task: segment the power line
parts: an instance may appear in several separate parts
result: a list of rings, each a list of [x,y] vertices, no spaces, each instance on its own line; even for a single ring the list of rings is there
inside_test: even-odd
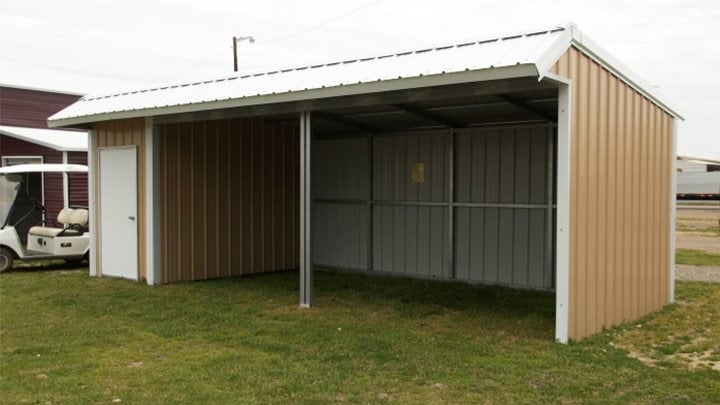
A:
[[[277,38],[265,42],[265,44],[269,44],[277,42],[296,36],[300,35],[312,30],[319,28],[337,21],[357,12],[362,10],[380,1],[381,0],[374,0],[348,12],[339,16],[326,21],[293,33]]]
[[[142,79],[113,75],[107,75],[99,73],[79,70],[75,69],[51,65],[30,61],[13,58],[4,56],[0,56],[0,59],[2,59],[14,62],[28,65],[32,65],[54,70],[64,71],[82,75],[98,77],[114,79],[120,79],[129,81],[142,82],[149,83],[150,81]]]
[[[285,35],[265,42],[260,42],[263,44],[271,44],[277,42],[296,36],[301,35],[305,33],[327,25],[342,19],[373,5],[382,0],[374,0],[359,7],[331,19],[290,34]],[[205,64],[215,59],[224,53],[227,49],[223,49],[215,54],[192,66],[170,77],[168,80],[172,80],[189,72],[204,64]]]

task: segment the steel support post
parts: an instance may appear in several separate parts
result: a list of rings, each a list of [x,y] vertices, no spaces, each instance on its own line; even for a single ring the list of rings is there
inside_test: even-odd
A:
[[[300,113],[300,177],[300,251],[300,306],[307,309],[313,305],[313,266],[311,250],[311,210],[312,206],[311,191],[311,151],[312,137],[310,112],[304,112]]]

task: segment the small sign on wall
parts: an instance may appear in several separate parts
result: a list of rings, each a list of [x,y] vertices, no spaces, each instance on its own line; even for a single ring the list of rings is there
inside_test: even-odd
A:
[[[424,183],[425,181],[425,167],[424,163],[413,163],[411,166],[411,178],[412,182],[417,183]]]

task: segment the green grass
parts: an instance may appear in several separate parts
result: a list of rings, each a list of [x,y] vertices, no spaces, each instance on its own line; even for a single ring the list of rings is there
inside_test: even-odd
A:
[[[676,249],[676,264],[681,264],[703,266],[720,266],[720,254],[701,250],[689,249]]]
[[[89,278],[85,270],[20,270],[0,275],[0,403],[38,403],[188,403],[448,403],[567,402],[716,403],[720,401],[720,373],[703,367],[693,371],[673,355],[695,344],[714,351],[718,344],[720,284],[678,283],[678,303],[642,320],[642,329],[633,324],[611,329],[581,342],[562,345],[554,343],[554,295],[550,293],[316,271],[316,307],[305,311],[298,308],[298,273],[283,273],[154,287],[122,280]],[[652,349],[649,343],[674,347],[658,351],[653,367],[627,356],[626,349],[641,352]],[[689,336],[678,345],[667,336]],[[701,335],[709,337],[710,343],[695,338]]]

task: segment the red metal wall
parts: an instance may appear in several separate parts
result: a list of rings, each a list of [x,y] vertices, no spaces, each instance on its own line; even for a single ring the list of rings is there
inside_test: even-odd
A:
[[[8,87],[0,87],[0,125],[37,128],[47,128],[47,118],[79,99],[80,96],[53,92],[23,89]],[[0,162],[3,157],[34,156],[41,156],[44,163],[62,163],[62,152],[11,137],[0,135]],[[58,213],[64,206],[62,174],[56,173],[45,173],[44,178],[44,201],[47,211],[47,218],[55,219]],[[70,205],[88,206],[87,174],[71,174],[69,178],[69,189]],[[87,152],[68,152],[68,163],[87,164]]]
[[[88,177],[86,173],[69,173],[69,202],[71,206],[81,206],[88,207]],[[68,163],[87,165],[88,161],[86,152],[68,152]]]
[[[78,100],[81,96],[43,91],[31,90],[6,87],[0,87],[0,125],[39,128],[48,128],[47,123],[47,118]]]

